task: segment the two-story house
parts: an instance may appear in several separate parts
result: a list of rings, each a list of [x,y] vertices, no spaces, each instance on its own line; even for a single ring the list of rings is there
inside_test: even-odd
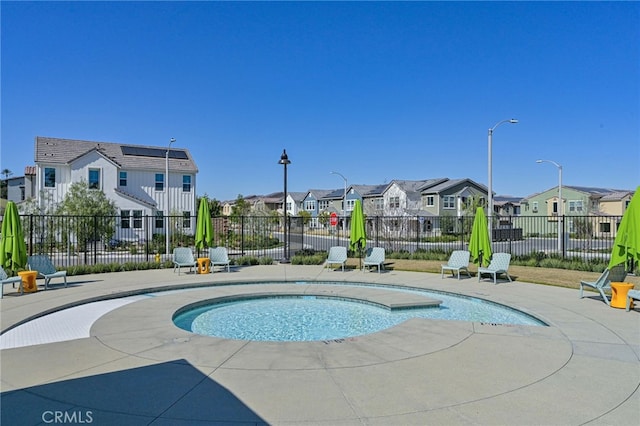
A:
[[[35,194],[41,207],[43,203],[59,204],[73,183],[85,181],[91,190],[102,191],[117,207],[119,218],[117,222],[116,239],[123,235],[128,239],[144,240],[151,233],[164,233],[166,215],[181,217],[174,226],[180,226],[183,233],[194,233],[195,223],[190,217],[196,213],[196,177],[198,170],[188,149],[88,141],[43,137],[35,138]],[[154,218],[149,221],[142,220],[144,216]]]

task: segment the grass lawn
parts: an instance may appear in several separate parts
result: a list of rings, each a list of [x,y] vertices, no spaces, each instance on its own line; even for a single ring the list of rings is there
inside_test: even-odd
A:
[[[599,277],[600,273],[561,269],[534,267],[511,265],[509,268],[509,274],[514,281],[526,282],[564,287],[577,289],[581,280],[588,281],[594,281]],[[394,259],[387,259],[384,266],[389,269],[408,271],[439,273],[441,272],[441,265],[447,261],[416,260]],[[640,289],[640,277],[628,275],[624,282],[634,284],[636,289]],[[358,267],[358,258],[349,258],[347,262],[347,266],[352,267]],[[469,268],[471,273],[474,277],[477,270],[477,265],[471,264]]]

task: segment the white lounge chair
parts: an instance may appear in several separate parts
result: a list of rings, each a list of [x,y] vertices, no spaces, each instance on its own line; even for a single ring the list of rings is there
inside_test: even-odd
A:
[[[0,269],[0,280],[2,287],[0,295],[0,298],[3,298],[4,292],[4,285],[8,284],[12,284],[14,289],[17,282],[19,285],[19,289],[21,296],[23,293],[23,287],[22,278],[19,276],[13,277],[9,277],[5,271],[1,266]]]
[[[214,266],[226,266],[228,272],[230,272],[230,261],[226,247],[217,247],[215,248],[209,248],[209,256],[211,264],[211,272],[214,273]]]
[[[626,309],[626,311],[630,311],[632,300],[636,300],[640,301],[640,290],[629,290],[627,294]]]
[[[337,264],[341,265],[343,272],[347,258],[347,251],[346,247],[339,246],[335,246],[330,248],[329,253],[327,259],[325,263],[325,267],[329,267],[329,265],[333,264]]]
[[[57,270],[48,255],[32,255],[28,256],[27,263],[30,270],[38,272],[38,276],[41,276],[45,278],[45,291],[48,287],[52,278],[64,278],[64,286],[67,287],[67,270]]]
[[[381,247],[375,247],[367,250],[367,253],[363,261],[363,265],[366,269],[367,266],[377,266],[378,272],[379,274],[382,268],[384,270],[385,255],[385,249]]]
[[[468,267],[470,260],[470,252],[465,250],[456,250],[452,252],[447,264],[445,265],[441,265],[441,278],[444,278],[444,274],[445,270],[450,270],[453,276],[456,271],[458,280],[460,279],[460,271],[466,271],[467,275],[471,277]]]
[[[190,248],[184,247],[178,247],[174,249],[173,254],[174,272],[178,269],[178,274],[180,274],[181,267],[189,267],[190,273],[196,266],[197,268],[197,263]]]
[[[586,281],[580,281],[579,288],[579,297],[582,298],[584,297],[583,287],[589,287],[599,292],[604,302],[608,305],[610,305],[610,301],[605,292],[606,291],[611,291],[611,282],[623,282],[627,274],[623,265],[617,265],[610,269],[605,269],[605,270],[596,281],[592,282]]]
[[[497,275],[504,274],[508,279],[510,283],[512,280],[508,273],[508,270],[510,263],[511,254],[507,253],[494,253],[492,257],[489,265],[485,268],[478,267],[478,281],[480,281],[482,274],[490,274],[493,278],[494,285],[497,283]]]

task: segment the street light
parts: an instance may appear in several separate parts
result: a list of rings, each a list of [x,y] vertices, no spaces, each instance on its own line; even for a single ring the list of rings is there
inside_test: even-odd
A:
[[[176,140],[175,138],[171,138],[167,147],[165,161],[166,159],[165,180],[166,204],[166,215],[165,213],[166,221],[166,250],[165,252],[168,260],[170,248],[170,232],[169,213],[170,207],[169,196],[169,153],[171,146]]]
[[[562,248],[562,223],[564,218],[563,215],[562,185],[562,167],[563,166],[554,161],[550,160],[537,159],[535,163],[541,163],[546,162],[555,165],[558,169],[559,174],[558,197],[557,209],[558,219],[558,237],[558,253],[562,255],[564,254]]]
[[[333,171],[329,174],[334,174],[340,176],[344,180],[344,184],[343,201],[342,206],[343,226],[343,233],[346,233],[346,202],[347,184],[347,180],[342,174],[338,172]]]
[[[493,133],[496,128],[502,124],[507,123],[515,124],[518,123],[518,119],[511,119],[503,120],[498,123],[488,130],[488,213],[488,223],[489,241],[492,242],[492,224],[493,210],[492,167],[492,139]]]
[[[283,206],[284,228],[284,255],[280,262],[281,263],[289,263],[288,249],[287,210],[287,165],[291,163],[287,156],[286,149],[284,149],[278,164],[282,164],[284,167],[284,197]]]

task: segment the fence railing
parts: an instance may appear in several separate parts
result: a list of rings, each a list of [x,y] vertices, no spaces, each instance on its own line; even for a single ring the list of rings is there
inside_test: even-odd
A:
[[[53,257],[58,265],[72,265],[155,261],[158,254],[165,258],[166,234],[163,221],[153,216],[132,217],[124,221],[120,216],[82,216],[22,215],[21,219],[29,254],[46,253]],[[620,216],[511,216],[495,220],[493,228],[493,252],[509,252],[517,256],[546,254],[566,258],[605,261],[609,259]],[[365,218],[368,247],[383,247],[388,253],[395,252],[435,251],[447,253],[454,249],[467,249],[474,217],[466,216],[459,217],[449,216],[430,217],[412,216],[375,216]],[[233,257],[243,256],[270,257],[276,260],[284,257],[284,231],[282,218],[267,216],[221,217],[212,217],[213,233],[213,246],[225,246]],[[312,227],[301,217],[288,217],[288,258],[303,250],[328,251],[332,245],[349,246],[349,220],[345,229],[328,225]],[[177,246],[194,247],[195,217],[170,217],[170,251]]]

